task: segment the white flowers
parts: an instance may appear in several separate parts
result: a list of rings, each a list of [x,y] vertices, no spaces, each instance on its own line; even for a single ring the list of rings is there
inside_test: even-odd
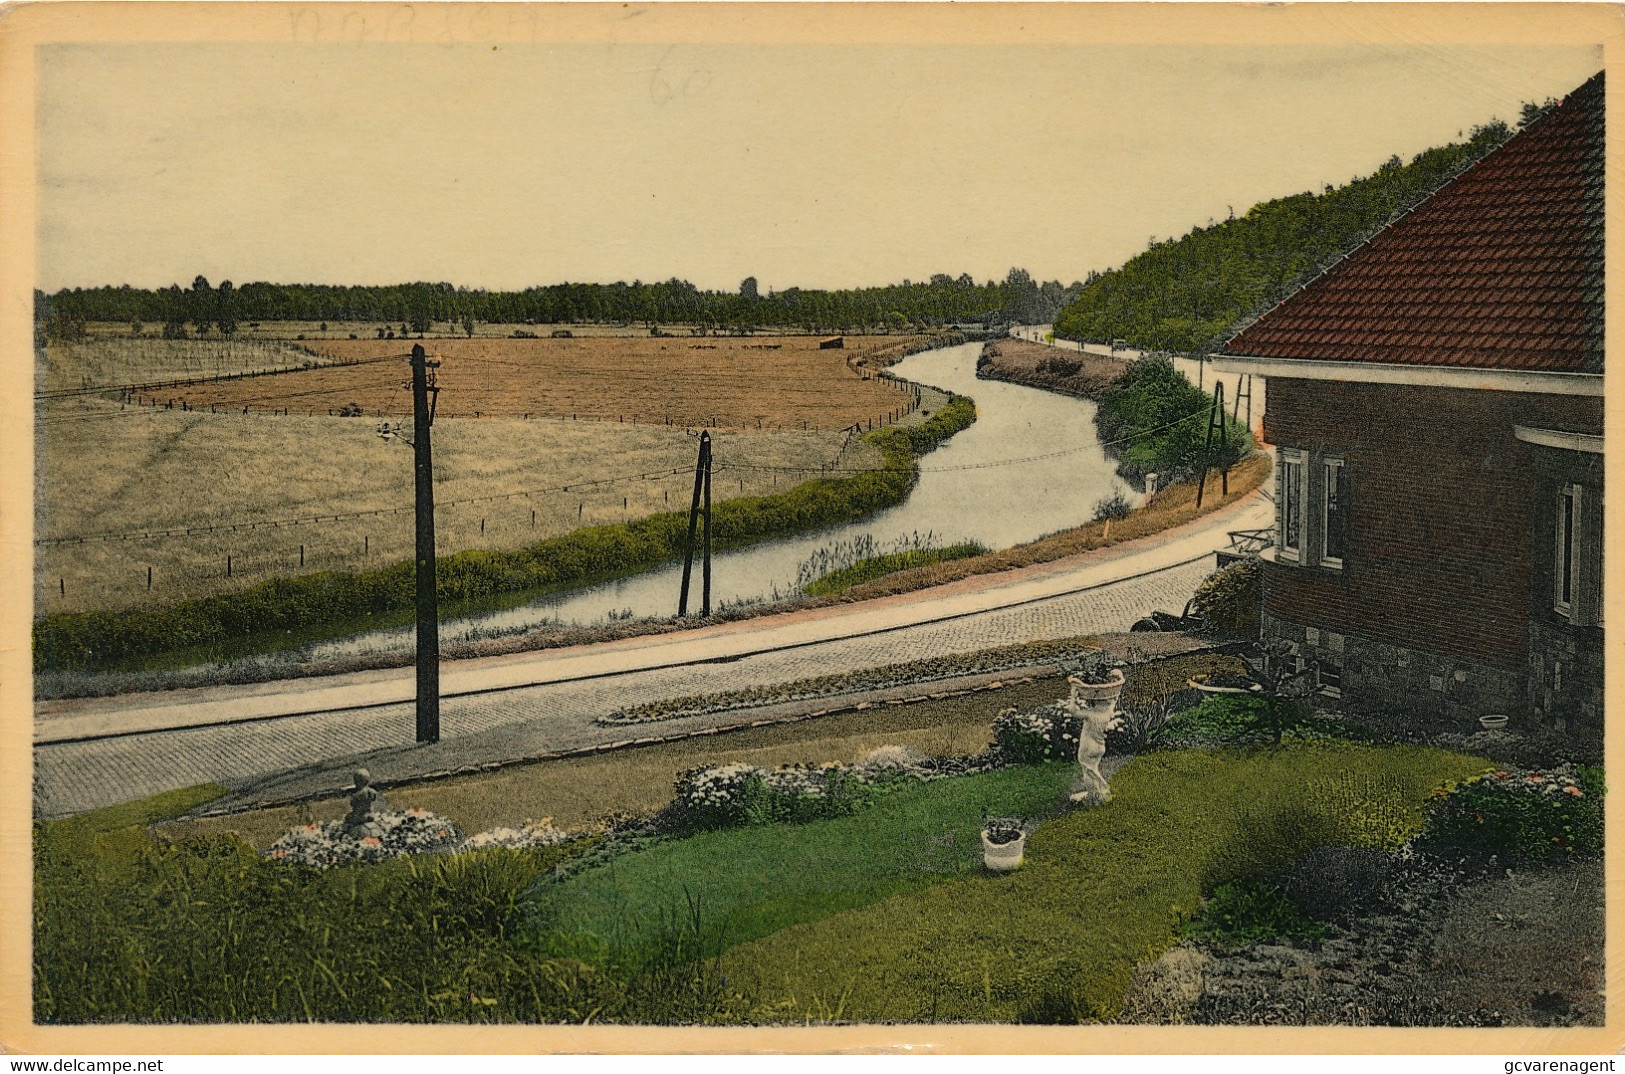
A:
[[[415,809],[407,811],[386,810],[375,813],[363,827],[347,832],[340,821],[305,824],[283,835],[267,852],[267,856],[275,860],[325,868],[350,861],[375,862],[405,854],[447,850],[460,842],[460,835],[450,822],[425,810]]]
[[[406,810],[386,810],[374,814],[367,824],[348,832],[340,821],[304,824],[281,836],[265,854],[275,861],[326,868],[350,862],[375,862],[413,853],[451,853],[495,847],[518,849],[553,845],[566,841],[567,834],[551,826],[550,821],[528,822],[519,828],[500,827],[464,839],[452,823],[427,810],[418,808]]]
[[[457,849],[461,851],[494,847],[517,849],[556,845],[567,840],[567,833],[551,826],[550,819],[527,822],[519,828],[500,827],[471,836]]]

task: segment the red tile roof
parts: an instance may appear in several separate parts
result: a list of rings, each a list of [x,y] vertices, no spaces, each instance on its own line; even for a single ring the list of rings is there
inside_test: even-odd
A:
[[[1603,364],[1604,81],[1601,72],[1551,110],[1449,182],[1405,216],[1234,336],[1222,350],[1227,354],[1277,358],[1601,373]]]

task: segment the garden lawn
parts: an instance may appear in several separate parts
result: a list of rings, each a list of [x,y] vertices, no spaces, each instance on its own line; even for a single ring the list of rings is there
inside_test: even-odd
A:
[[[34,1017],[39,1024],[244,1021],[579,1021],[608,1009],[626,1017],[660,1016],[661,998],[630,997],[620,984],[541,959],[516,958],[504,937],[514,899],[528,882],[588,844],[580,843],[529,851],[487,850],[447,856],[424,855],[322,871],[270,862],[230,836],[173,844],[155,843],[146,825],[216,797],[224,788],[206,785],[35,826]]]
[[[1134,963],[1155,958],[1174,943],[1179,922],[1197,910],[1202,894],[1229,880],[1269,874],[1308,849],[1328,845],[1391,845],[1422,826],[1425,804],[1437,788],[1487,770],[1480,759],[1430,748],[1315,744],[1273,750],[1157,753],[1141,756],[1115,776],[1112,801],[1047,822],[1028,838],[1025,867],[1007,876],[973,873],[778,932],[728,952],[720,967],[743,1004],[736,1016],[755,1021],[1010,1021],[1065,1022],[1110,1018],[1119,1010]]]
[[[1076,771],[1069,764],[1011,767],[969,776],[905,785],[851,815],[797,824],[775,824],[710,831],[619,856],[565,881],[540,881],[531,892],[529,945],[552,954],[575,956],[635,969],[656,952],[670,951],[673,933],[687,936],[690,955],[706,955],[800,924],[926,887],[981,866],[980,832],[983,815],[1043,816],[1060,809]]]

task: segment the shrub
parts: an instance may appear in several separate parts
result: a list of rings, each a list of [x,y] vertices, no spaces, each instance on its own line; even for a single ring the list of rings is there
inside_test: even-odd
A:
[[[1140,484],[1148,472],[1162,475],[1164,484],[1193,476],[1205,466],[1229,466],[1252,452],[1252,436],[1243,423],[1226,419],[1227,449],[1206,449],[1206,422],[1212,407],[1212,398],[1189,382],[1166,357],[1153,357],[1138,361],[1104,393],[1095,415],[1100,438],[1109,453],[1118,460],[1118,470],[1129,483]]]
[[[1317,943],[1326,937],[1326,928],[1299,908],[1283,889],[1269,881],[1253,880],[1222,885],[1216,889],[1182,931],[1183,938],[1208,942],[1227,950],[1260,942],[1288,939]]]
[[[1441,793],[1430,814],[1426,834],[1430,840],[1447,845],[1494,854],[1513,861],[1535,863],[1575,856],[1596,856],[1603,850],[1603,770],[1589,766],[1565,765],[1545,770],[1501,769]]]
[[[1009,707],[999,713],[993,724],[994,746],[1003,759],[1013,764],[1035,764],[1051,759],[1071,760],[1076,758],[1081,721],[1056,704],[1035,710],[1021,711]]]
[[[1120,519],[1127,517],[1132,513],[1133,508],[1121,491],[1116,491],[1112,495],[1097,502],[1094,507],[1093,520],[1097,522]]]
[[[1335,920],[1367,905],[1381,895],[1391,877],[1396,856],[1388,852],[1362,847],[1321,847],[1300,855],[1278,877],[1281,888],[1302,911],[1319,920],[1328,921]]]
[[[1229,565],[1209,575],[1196,589],[1192,599],[1192,610],[1202,617],[1209,631],[1234,637],[1256,638],[1259,634],[1262,599],[1262,564],[1257,558],[1250,558]]]
[[[1175,695],[1169,694],[1129,707],[1120,706],[1118,726],[1107,733],[1108,751],[1114,753],[1135,753],[1150,745],[1170,723],[1176,711],[1178,703]]]

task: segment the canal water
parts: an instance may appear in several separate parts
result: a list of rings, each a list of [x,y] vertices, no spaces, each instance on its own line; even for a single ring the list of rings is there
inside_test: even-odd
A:
[[[1119,480],[1096,435],[1094,402],[974,377],[980,343],[918,353],[891,367],[893,376],[975,398],[978,421],[921,459],[919,482],[904,502],[858,522],[712,555],[713,607],[768,601],[795,595],[798,568],[816,552],[837,543],[870,537],[881,551],[929,532],[938,546],[974,540],[992,549],[1004,549],[1093,519],[1097,503],[1120,491],[1133,502],[1136,491]],[[546,597],[508,609],[442,621],[442,644],[514,633],[547,624],[588,625],[614,619],[666,619],[676,614],[681,582],[681,562],[610,583]],[[313,658],[411,649],[414,635],[409,627],[355,636],[313,646]],[[695,562],[688,609],[699,608],[700,568]],[[725,440],[718,443],[717,467],[726,468]]]

